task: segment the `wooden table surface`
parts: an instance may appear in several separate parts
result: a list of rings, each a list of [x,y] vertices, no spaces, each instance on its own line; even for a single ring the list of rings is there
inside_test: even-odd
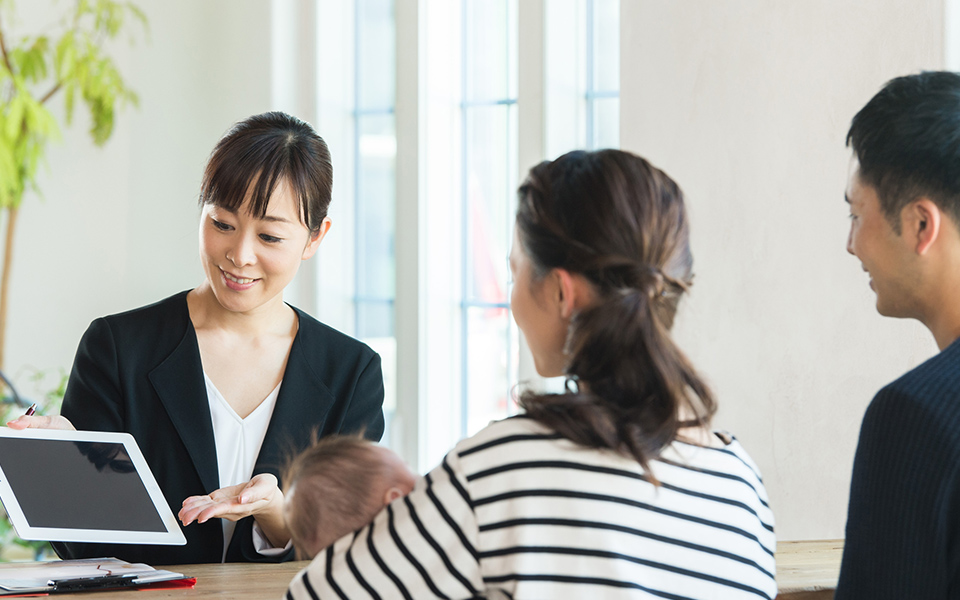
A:
[[[839,576],[843,545],[843,540],[825,540],[821,541],[779,542],[776,554],[778,587],[780,591],[778,600],[827,600],[832,598]]]
[[[304,561],[278,564],[202,564],[158,567],[198,578],[195,588],[162,590],[121,590],[85,593],[73,596],[79,600],[120,600],[134,598],[142,600],[159,600],[167,598],[281,599],[294,575],[309,563]],[[778,600],[823,600],[832,599],[839,572],[843,544],[842,540],[802,542],[780,542],[776,553],[779,594]]]
[[[72,598],[79,600],[119,600],[135,598],[142,600],[161,600],[167,598],[202,598],[276,600],[282,599],[290,582],[299,570],[305,567],[309,561],[275,564],[255,563],[198,564],[156,567],[184,574],[188,577],[195,577],[197,581],[195,588],[140,590],[118,590],[56,596],[51,596],[65,599]]]

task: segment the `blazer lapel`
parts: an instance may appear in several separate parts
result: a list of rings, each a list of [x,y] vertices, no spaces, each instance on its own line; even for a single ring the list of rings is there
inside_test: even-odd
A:
[[[290,458],[303,449],[303,445],[311,439],[311,434],[323,435],[323,425],[336,399],[326,386],[316,375],[309,362],[303,338],[303,319],[292,344],[275,408],[256,462],[254,473],[270,472],[280,477],[281,471]]]
[[[219,488],[219,477],[215,443],[198,345],[192,325],[188,321],[184,337],[174,351],[159,365],[147,375],[165,408],[190,457],[204,487],[208,493]]]

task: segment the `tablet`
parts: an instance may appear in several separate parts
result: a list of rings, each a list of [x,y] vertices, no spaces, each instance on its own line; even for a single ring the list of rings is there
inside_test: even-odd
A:
[[[0,499],[18,536],[25,540],[184,545],[186,540],[134,438],[126,433],[29,429],[17,430],[0,427]]]

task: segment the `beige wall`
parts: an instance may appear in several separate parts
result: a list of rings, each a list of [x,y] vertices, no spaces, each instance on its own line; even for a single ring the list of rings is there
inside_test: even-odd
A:
[[[849,152],[843,144],[850,118],[890,77],[943,66],[943,0],[782,0],[686,1],[623,0],[621,11],[621,146],[644,155],[679,181],[689,199],[697,276],[692,296],[682,308],[677,337],[713,386],[721,403],[716,425],[737,435],[762,469],[782,539],[843,538],[850,472],[860,423],[865,406],[879,387],[936,352],[932,338],[919,323],[880,318],[874,310],[874,297],[858,261],[845,252],[848,213],[843,198]]]

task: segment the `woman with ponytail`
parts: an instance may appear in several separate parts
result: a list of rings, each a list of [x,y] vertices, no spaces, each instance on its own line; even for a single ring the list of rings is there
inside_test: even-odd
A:
[[[359,597],[410,598],[598,598],[771,599],[776,597],[773,518],[757,468],[736,439],[709,429],[716,406],[709,389],[669,335],[679,301],[693,279],[684,196],[674,181],[640,157],[617,150],[573,152],[533,168],[520,190],[514,242],[510,260],[514,281],[511,310],[530,347],[538,372],[545,377],[567,376],[567,391],[559,394],[524,393],[521,415],[494,423],[460,444],[405,497],[389,505],[371,524],[322,551],[291,583],[289,598]]]

